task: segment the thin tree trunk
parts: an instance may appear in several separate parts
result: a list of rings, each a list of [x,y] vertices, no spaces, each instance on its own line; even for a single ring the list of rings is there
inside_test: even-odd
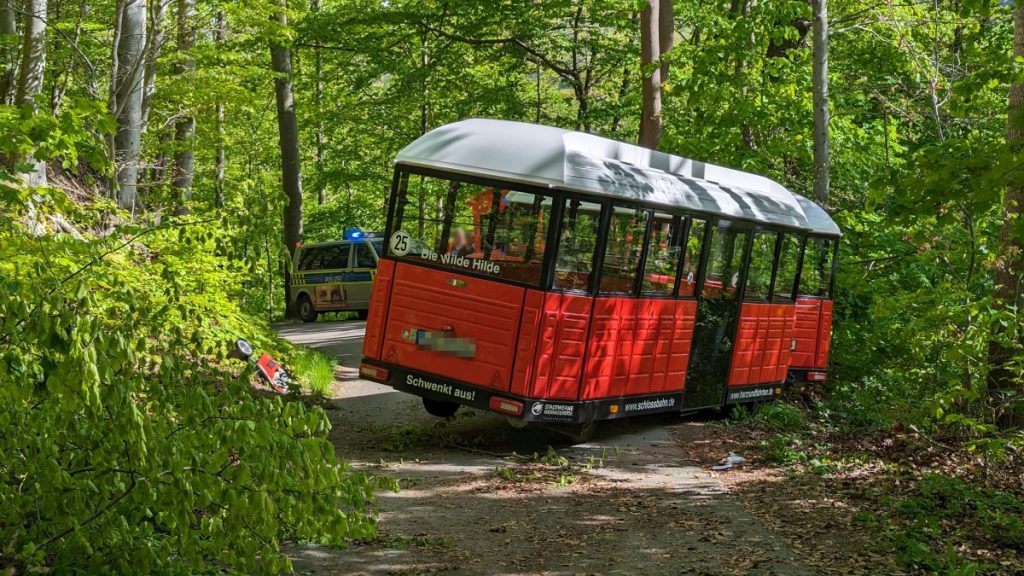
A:
[[[815,200],[820,204],[827,205],[830,199],[830,158],[829,111],[828,42],[827,0],[812,0],[813,20],[813,63],[812,78],[814,131],[813,136],[813,158],[814,172],[813,191]]]
[[[46,65],[46,38],[47,0],[26,0],[24,4],[24,18],[22,52],[22,58],[15,102],[19,106],[27,106],[35,110],[37,106],[36,98],[42,91]],[[28,178],[28,185],[33,186],[45,186],[47,182],[45,162],[38,162],[27,156],[26,161],[33,164],[33,169]]]
[[[216,206],[223,209],[225,203],[225,192],[224,188],[225,180],[226,161],[225,138],[225,105],[218,100],[215,107],[217,144],[216,152],[215,181]],[[223,43],[226,36],[226,16],[224,11],[218,11],[214,39],[216,43]]]
[[[164,16],[169,0],[152,0],[153,2],[148,10],[149,16],[148,32],[149,36],[149,48],[145,62],[143,86],[142,113],[142,119],[141,132],[147,132],[152,106],[151,102],[155,91],[158,69],[158,59],[160,55],[165,41],[164,28]]]
[[[177,121],[175,130],[176,150],[172,186],[177,193],[179,203],[177,213],[188,213],[187,204],[190,200],[194,168],[194,153],[195,117],[187,112]],[[175,68],[178,77],[186,76],[195,71],[195,58],[189,53],[195,46],[195,30],[191,21],[195,16],[195,0],[177,0],[177,42],[179,54],[179,61]]]
[[[643,76],[641,117],[638,142],[640,146],[656,150],[659,143],[662,129],[661,111],[661,67],[656,65],[660,56],[660,8],[661,0],[648,0],[641,13],[640,23],[641,53],[641,64]]]
[[[140,168],[140,150],[141,142],[143,89],[145,58],[147,10],[145,0],[123,0],[119,17],[120,31],[116,48],[115,93],[112,99],[115,105],[118,129],[114,139],[114,157],[116,170],[117,188],[116,198],[120,207],[134,212],[137,202],[137,187]]]
[[[1000,248],[994,275],[994,307],[1005,314],[1015,310],[1019,320],[1013,323],[1019,325],[1020,310],[1024,303],[1024,278],[1024,241],[1016,230],[1018,224],[1024,216],[1024,184],[1018,174],[1005,189],[1003,204],[1003,220],[1000,236]],[[996,334],[989,346],[989,361],[990,367],[988,385],[990,396],[998,407],[997,422],[1002,428],[1018,428],[1024,425],[1024,402],[1020,396],[1024,391],[1024,383],[1019,367],[1014,367],[1014,354],[1023,355],[1024,338],[1018,335],[1015,343],[1009,345],[999,339],[1008,335],[996,324]],[[1010,86],[1008,108],[1007,142],[1012,151],[1019,152],[1024,143],[1024,83],[1016,81]],[[1024,0],[1017,0],[1015,4],[1013,53],[1016,58],[1024,57]]]
[[[322,102],[324,89],[323,70],[323,55],[321,47],[316,47],[315,52],[315,93],[314,97],[316,112],[316,141],[315,158],[317,174],[316,181],[318,204],[323,206],[326,202],[326,188],[324,184],[323,160],[325,140]],[[320,12],[320,0],[311,0],[311,10],[314,14]]]
[[[55,70],[53,74],[53,84],[51,88],[50,108],[52,115],[57,115],[59,111],[70,82],[75,75],[78,61],[72,54],[63,69]],[[81,0],[74,31],[71,41],[72,46],[78,46],[81,36],[84,23],[89,13],[89,6],[87,0]]]
[[[46,61],[46,36],[47,0],[24,0],[24,16],[25,20],[22,43],[22,56],[19,79],[15,101],[18,106],[30,105],[34,110],[36,106],[35,97],[42,92]]]
[[[292,83],[292,62],[290,49],[275,41],[271,46],[272,68],[276,75],[275,87],[282,169],[282,183],[287,202],[283,214],[283,236],[289,255],[293,256],[297,245],[301,241],[303,231],[302,212],[302,191],[299,147],[298,142],[298,129]],[[287,305],[286,316],[293,317],[295,312],[291,296],[291,281],[290,266],[286,264],[284,268],[285,294]],[[287,15],[282,11],[275,14],[275,18],[282,27],[288,27]]]
[[[13,104],[16,88],[15,81],[18,67],[19,51],[19,43],[17,37],[17,0],[0,0],[0,39],[7,48],[4,49],[4,67],[0,77],[0,104]]]
[[[665,55],[673,48],[675,32],[674,25],[674,9],[673,0],[660,0],[659,13],[659,57],[661,61],[660,74],[660,80],[661,84],[658,89],[662,91],[662,99],[664,99],[663,86],[668,82],[669,72],[669,62]]]

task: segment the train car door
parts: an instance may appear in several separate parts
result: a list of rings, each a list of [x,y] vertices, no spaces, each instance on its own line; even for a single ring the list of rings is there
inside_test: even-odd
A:
[[[684,410],[723,406],[725,398],[726,384],[729,371],[752,232],[751,226],[739,223],[720,221],[709,225],[706,234],[702,279],[698,287],[698,303],[689,368],[687,374],[683,405]]]

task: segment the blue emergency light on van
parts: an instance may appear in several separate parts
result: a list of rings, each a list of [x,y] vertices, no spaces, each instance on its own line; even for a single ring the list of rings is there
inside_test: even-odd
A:
[[[343,238],[346,240],[355,240],[363,238],[364,234],[362,230],[358,228],[352,228],[344,231]]]

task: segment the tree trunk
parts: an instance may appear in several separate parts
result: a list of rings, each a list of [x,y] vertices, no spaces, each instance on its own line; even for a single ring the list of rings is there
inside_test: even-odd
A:
[[[661,0],[648,0],[641,13],[640,21],[642,83],[642,102],[638,144],[649,149],[657,149],[662,131],[661,72],[660,66],[656,65],[660,56],[660,8]]]
[[[324,184],[323,161],[325,139],[323,117],[322,102],[324,89],[323,72],[323,55],[321,47],[316,47],[315,52],[315,92],[314,96],[317,120],[315,156],[317,176],[316,180],[318,204],[323,206],[326,202],[326,188]],[[311,10],[315,13],[320,12],[320,0],[311,0]]]
[[[24,24],[22,48],[22,57],[15,103],[19,106],[29,106],[33,111],[37,109],[36,97],[42,92],[46,63],[46,38],[47,0],[26,0],[24,4]],[[28,186],[45,186],[47,182],[45,162],[37,162],[27,156],[26,161],[33,164],[33,169],[27,180]]]
[[[659,58],[661,59],[660,74],[660,79],[661,85],[659,88],[662,92],[662,99],[664,99],[663,87],[668,82],[669,70],[669,62],[664,56],[673,48],[675,32],[674,25],[674,9],[673,0],[660,0],[659,11]]]
[[[224,188],[226,164],[225,135],[225,106],[219,99],[215,107],[217,144],[216,150],[215,183],[216,207],[223,208],[225,204],[225,192]],[[226,16],[224,11],[218,11],[214,36],[215,43],[223,43],[226,35]]]
[[[282,183],[287,202],[283,214],[284,241],[290,256],[294,255],[297,243],[301,241],[303,232],[302,211],[302,191],[297,122],[292,84],[292,62],[290,49],[274,40],[271,46],[272,68],[276,75],[275,87],[282,169]],[[290,265],[284,266],[285,294],[287,305],[286,315],[291,318],[296,314],[292,303]],[[288,27],[287,18],[283,10],[275,15],[277,22],[283,27]]]
[[[812,78],[814,131],[813,132],[813,155],[814,175],[813,188],[814,198],[819,204],[826,205],[830,202],[830,160],[829,111],[828,90],[829,86],[828,69],[828,37],[827,0],[812,0],[813,17],[813,63]]]
[[[0,42],[3,42],[4,50],[4,67],[0,76],[0,105],[12,104],[15,96],[15,79],[17,74],[19,53],[17,34],[17,17],[16,4],[18,0],[0,0]]]
[[[141,132],[147,132],[152,107],[151,103],[155,90],[158,68],[158,60],[164,44],[164,17],[166,8],[169,0],[154,0],[149,9],[149,22],[148,26],[149,44],[145,62],[143,86]]]
[[[137,201],[137,187],[140,164],[139,156],[141,143],[143,88],[145,59],[147,10],[145,0],[122,0],[120,6],[118,42],[115,49],[116,62],[112,100],[118,128],[114,141],[114,155],[117,185],[116,199],[120,207],[134,212]]]
[[[178,214],[188,213],[187,204],[191,197],[191,191],[194,169],[194,152],[195,118],[187,111],[176,123],[175,134],[175,144],[174,177],[171,185],[177,193],[179,204],[177,210]],[[176,73],[179,77],[186,76],[195,71],[195,58],[190,52],[195,46],[195,30],[191,21],[195,15],[195,0],[177,0],[177,42],[180,60],[176,66]]]
[[[994,307],[1005,314],[1016,310],[1018,324],[1024,297],[1022,293],[1022,279],[1024,272],[1024,241],[1016,230],[1024,214],[1024,183],[1019,175],[1015,175],[1005,190],[1003,205],[1003,220],[1000,235],[1000,247],[994,274]],[[1014,367],[1014,356],[1024,354],[1024,338],[1018,336],[1014,343],[1005,343],[1000,337],[1007,337],[1007,330],[995,324],[996,333],[989,347],[989,361],[990,367],[988,383],[989,392],[997,410],[997,424],[1004,428],[1018,428],[1024,425],[1024,402],[1020,395],[1024,392],[1024,383],[1019,367]],[[1007,143],[1016,154],[1024,144],[1024,83],[1017,80],[1010,86],[1008,108]],[[1024,57],[1024,0],[1015,2],[1013,52],[1015,58]]]

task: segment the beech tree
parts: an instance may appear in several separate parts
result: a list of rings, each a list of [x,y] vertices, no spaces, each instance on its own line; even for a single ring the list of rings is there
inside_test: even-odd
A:
[[[137,186],[141,167],[140,149],[143,124],[143,91],[146,50],[146,38],[147,6],[145,0],[119,0],[115,29],[114,61],[111,90],[111,111],[117,120],[117,132],[114,138],[113,154],[115,165],[117,187],[115,196],[120,207],[134,212],[138,198]]]
[[[293,255],[297,245],[302,240],[303,226],[303,206],[298,129],[292,79],[292,56],[290,48],[284,44],[283,32],[288,26],[285,2],[281,0],[282,4],[274,17],[281,29],[272,42],[271,47],[272,68],[275,74],[274,80],[281,161],[281,180],[286,202],[283,213],[283,238],[289,256]],[[288,305],[288,316],[293,315],[291,293],[291,282],[290,265],[286,263],[284,267],[286,301]]]

